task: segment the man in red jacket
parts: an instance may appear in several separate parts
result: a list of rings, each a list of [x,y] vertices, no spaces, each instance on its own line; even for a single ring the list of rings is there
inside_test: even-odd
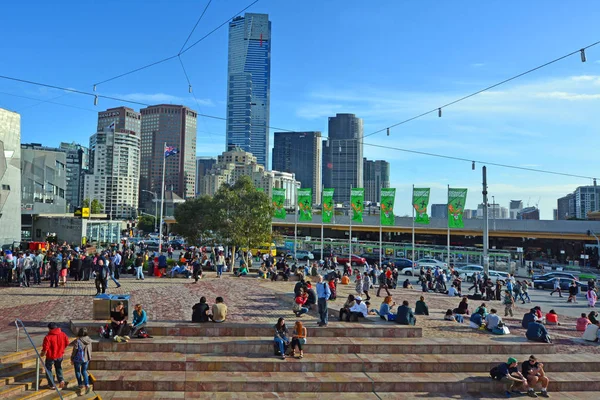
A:
[[[46,356],[45,365],[48,372],[52,375],[52,367],[54,366],[56,373],[56,380],[53,382],[58,382],[58,387],[62,389],[66,386],[63,378],[62,363],[65,350],[69,344],[69,340],[66,334],[58,327],[56,323],[52,322],[48,324],[49,333],[44,337],[41,355],[42,357]],[[48,384],[50,389],[54,389],[52,382],[51,376],[46,373]]]

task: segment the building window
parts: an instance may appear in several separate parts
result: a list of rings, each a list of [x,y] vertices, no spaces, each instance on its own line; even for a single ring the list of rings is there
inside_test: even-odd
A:
[[[10,185],[8,185],[2,184],[2,190],[8,190],[9,192],[10,188]]]

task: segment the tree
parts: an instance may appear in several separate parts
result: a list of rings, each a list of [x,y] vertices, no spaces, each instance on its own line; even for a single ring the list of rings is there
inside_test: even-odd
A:
[[[90,208],[90,213],[93,214],[97,214],[102,212],[103,206],[97,199],[93,199],[91,203],[91,208],[89,199],[84,199],[82,203],[82,207],[85,208]]]
[[[172,230],[185,237],[189,243],[202,244],[213,235],[213,230],[216,226],[215,221],[215,207],[213,199],[207,195],[196,198],[187,200],[176,208],[174,214],[177,223]]]
[[[147,233],[150,232],[154,232],[155,221],[155,217],[154,216],[146,215],[141,215],[138,219],[137,228]]]

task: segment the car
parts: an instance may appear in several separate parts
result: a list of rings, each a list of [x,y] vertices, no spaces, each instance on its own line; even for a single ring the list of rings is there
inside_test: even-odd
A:
[[[344,265],[348,263],[349,263],[349,261],[352,266],[362,266],[366,264],[366,262],[365,258],[359,256],[354,254],[352,254],[351,259],[351,263],[349,260],[348,256],[344,255],[345,256],[337,256],[337,262]]]
[[[383,261],[381,266],[385,267],[389,266],[393,263],[394,267],[398,269],[398,271],[402,274],[411,276],[419,274],[419,268],[411,260],[404,258],[396,258]]]
[[[313,260],[314,258],[314,256],[312,252],[304,250],[296,250],[296,254],[295,252],[296,258],[298,260],[302,260],[306,261]],[[293,252],[292,252],[289,254],[293,256]]]
[[[444,269],[448,267],[447,263],[438,260],[434,258],[429,257],[425,257],[416,261],[418,267],[424,266],[426,268],[430,267],[433,268],[438,267]]]
[[[477,265],[466,265],[466,266],[459,268],[455,270],[463,280],[467,280],[466,281],[471,283],[473,274],[477,272],[482,273],[483,273],[484,269],[483,266]]]
[[[184,249],[185,245],[185,241],[181,239],[175,239],[169,242],[170,247],[171,246],[176,250],[180,250]]]
[[[376,263],[379,264],[380,260],[380,255],[377,253],[364,253],[359,256],[363,258],[364,258],[369,265],[372,265]],[[382,262],[387,259],[387,257],[383,255],[382,256]]]
[[[576,282],[580,292],[587,292],[589,286],[585,283],[582,283],[576,280],[571,278],[559,277],[561,290],[569,291],[568,290],[572,282]],[[534,288],[539,289],[549,289],[553,290],[556,277],[549,279],[542,279],[534,280],[533,283]]]
[[[535,275],[533,276],[533,280],[546,280],[556,278],[565,278],[572,279],[577,281],[578,279],[577,277],[572,274],[565,272],[550,272],[552,273],[548,273],[541,275]]]
[[[498,281],[506,282],[509,278],[509,273],[507,272],[490,270],[488,276],[494,284]]]
[[[276,247],[276,256],[279,257],[283,257],[288,255],[290,251],[289,250],[288,248],[284,247]]]

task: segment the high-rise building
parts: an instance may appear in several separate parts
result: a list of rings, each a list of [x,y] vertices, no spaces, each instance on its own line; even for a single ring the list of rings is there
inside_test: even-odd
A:
[[[313,204],[321,204],[321,191],[322,187],[321,176],[322,149],[321,132],[276,132],[274,135],[274,142],[272,162],[272,169],[278,171],[286,172],[295,174],[295,179],[301,183],[302,188],[312,188],[313,198]]]
[[[238,16],[229,23],[229,47],[227,81],[227,107],[226,138],[227,150],[238,147],[255,155],[259,164],[269,168],[269,129],[271,50],[271,24],[267,14],[246,13],[244,17]]]
[[[522,200],[512,200],[510,201],[509,210],[509,218],[512,219],[517,219],[517,215],[523,208],[523,204]]]
[[[134,133],[139,136],[141,123],[141,114],[128,107],[116,107],[98,113],[97,128],[96,132],[102,132],[106,128],[110,127],[114,123],[114,129],[119,132],[128,133]]]
[[[217,157],[212,157],[196,156],[196,183],[195,187],[196,191],[196,195],[200,195],[204,193],[202,193],[202,182],[203,178],[213,167],[217,161]]]
[[[387,161],[381,160],[374,161],[363,158],[363,183],[365,191],[365,201],[380,203],[381,188],[390,188],[390,165]]]
[[[21,240],[21,154],[20,140],[21,142],[20,114],[0,108],[0,228],[0,245],[12,245]]]
[[[67,180],[66,165],[66,150],[55,148],[45,147],[37,143],[21,144],[21,237],[24,241],[33,239],[33,216],[40,214],[63,214],[67,212],[66,191]]]
[[[521,210],[517,215],[517,219],[522,220],[539,220],[540,218],[540,213],[538,208],[533,206],[531,207],[526,207]]]
[[[96,200],[102,205],[102,211],[114,219],[134,219],[137,215],[140,173],[140,155],[141,139],[139,133],[131,132],[120,132],[112,129],[104,128],[103,132],[98,132],[91,136],[89,150],[90,169],[84,180],[84,199],[88,199],[90,203]]]
[[[352,114],[336,114],[335,118],[330,116],[328,123],[328,139],[323,142],[323,185],[327,188],[335,188],[334,199],[337,203],[350,202],[350,188],[363,188],[363,120]]]
[[[158,199],[160,195],[163,176],[163,163],[165,163],[165,190],[172,191],[183,199],[192,198],[196,196],[196,154],[197,112],[184,106],[162,104],[141,109],[141,131],[142,145],[141,152],[140,207],[153,210],[153,195],[147,192],[155,193]],[[180,152],[165,159],[164,152],[165,144],[177,148]]]
[[[448,208],[447,204],[431,204],[431,218],[442,219],[447,219],[448,217]]]
[[[575,209],[575,194],[571,193],[557,200],[557,220],[567,220],[575,217],[576,214]]]
[[[66,199],[69,212],[74,212],[75,208],[81,207],[83,200],[84,174],[88,171],[89,165],[89,152],[88,148],[76,143],[68,143],[62,142],[59,147],[66,152]]]
[[[553,209],[553,220],[558,220],[558,209]]]
[[[267,171],[263,165],[257,163],[257,159],[251,154],[239,148],[234,149],[223,153],[218,156],[218,162],[214,165],[213,169],[204,176],[202,193],[208,195],[213,196],[223,183],[234,184],[240,176],[249,176],[257,188],[262,189],[271,199],[273,188],[282,188],[286,189],[286,194],[284,206],[290,208],[294,206],[296,201],[297,191],[300,186],[300,182],[295,179],[295,175],[291,173],[276,171]]]
[[[493,204],[489,203],[488,206],[488,217],[491,221],[491,219],[508,219],[509,215],[509,210],[505,207],[501,207],[500,204]],[[484,208],[484,204],[482,203],[478,205],[476,218],[481,219],[483,218]]]

